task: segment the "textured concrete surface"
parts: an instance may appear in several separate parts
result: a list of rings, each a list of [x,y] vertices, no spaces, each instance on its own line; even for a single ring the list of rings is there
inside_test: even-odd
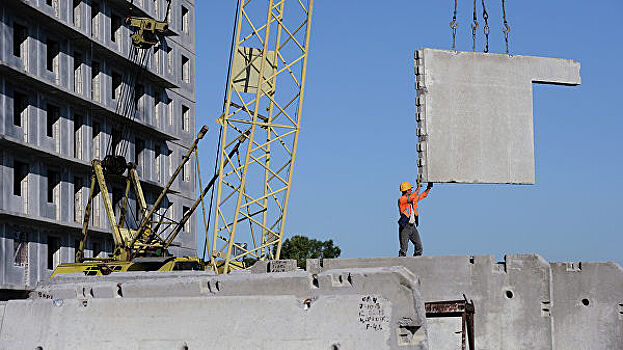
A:
[[[0,349],[119,349],[225,349],[427,349],[425,311],[416,276],[403,267],[340,269],[314,274],[303,271],[258,274],[244,273],[218,276],[202,272],[158,273],[122,273],[101,277],[70,276],[41,285],[29,300],[14,300],[0,304]]]
[[[574,60],[563,59],[426,49],[420,49],[415,53],[415,66],[417,97],[416,101],[418,128],[418,177],[424,182],[494,183],[509,184],[535,184],[532,88],[532,83],[566,85],[580,85],[580,64]]]
[[[623,349],[623,267],[613,262],[549,263],[538,255],[507,255],[504,262],[495,262],[494,256],[428,256],[409,258],[326,259],[321,264],[316,260],[308,260],[308,267],[316,266],[317,271],[357,267],[404,266],[419,277],[423,297],[426,302],[462,299],[464,294],[475,303],[476,350],[498,349],[503,350],[538,349],[565,350],[572,349],[602,350]],[[445,325],[435,321],[428,323],[430,349],[436,349],[456,345],[457,337],[444,319]],[[460,329],[460,323],[454,323],[455,331]]]
[[[260,262],[250,271],[219,275],[209,272],[152,272],[120,273],[99,277],[89,277],[79,274],[62,276],[40,284],[27,300],[11,300],[0,304],[0,348],[14,349],[72,349],[83,348],[94,338],[100,340],[95,348],[136,347],[146,346],[151,349],[200,348],[229,349],[233,348],[370,349],[460,349],[461,318],[425,318],[424,302],[464,299],[463,295],[475,303],[475,341],[477,350],[509,350],[532,349],[559,350],[577,349],[604,350],[623,349],[623,267],[612,262],[549,263],[537,254],[507,255],[504,262],[496,262],[493,256],[425,256],[421,257],[307,260],[307,271],[296,269],[291,260]]]
[[[152,17],[162,18],[167,2],[116,0],[84,1],[46,0],[2,0],[0,4],[0,288],[31,289],[40,280],[47,279],[56,265],[62,262],[72,262],[84,208],[88,197],[90,160],[104,157],[114,129],[126,122],[129,128],[127,161],[137,162],[148,202],[152,203],[195,135],[194,26],[194,1],[176,0],[171,1],[171,17],[181,19],[183,7],[188,10],[186,31],[179,20],[172,21],[170,28],[179,35],[166,38],[166,47],[147,54],[147,70],[137,83],[143,86],[144,94],[138,98],[138,108],[135,119],[131,121],[115,112],[116,101],[113,97],[113,73],[126,74],[134,67],[128,57],[130,49],[130,29],[122,24],[117,31],[111,30],[111,18],[124,19],[129,6]],[[87,243],[86,255],[104,257],[112,251],[112,239],[99,195],[93,207],[92,235]],[[181,218],[184,206],[190,207],[195,193],[194,178],[190,176],[175,183],[165,205],[170,205],[169,216]],[[178,237],[172,250],[177,255],[194,255],[196,248],[196,232],[185,232]],[[48,50],[52,42],[58,43],[58,50],[52,53]],[[135,212],[135,199],[129,202],[131,213]],[[136,147],[138,138],[143,141],[143,151]],[[24,29],[21,43],[14,41],[19,39],[20,28]],[[52,117],[48,106],[58,107]],[[123,188],[123,184],[111,183],[112,188]],[[57,174],[56,179],[49,177],[51,171]],[[187,170],[195,167],[192,159]],[[15,164],[23,164],[21,173]],[[54,193],[48,197],[48,188]]]

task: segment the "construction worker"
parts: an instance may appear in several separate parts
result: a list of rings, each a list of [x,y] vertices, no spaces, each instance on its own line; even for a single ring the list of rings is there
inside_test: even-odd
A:
[[[400,213],[399,226],[399,239],[400,245],[399,256],[406,256],[409,239],[414,245],[414,256],[421,256],[423,250],[421,240],[417,228],[419,223],[418,210],[418,201],[426,197],[433,186],[433,184],[429,182],[425,191],[420,194],[419,192],[421,187],[418,180],[416,191],[412,193],[412,185],[408,182],[402,182],[400,185],[401,196],[398,200],[398,205]]]

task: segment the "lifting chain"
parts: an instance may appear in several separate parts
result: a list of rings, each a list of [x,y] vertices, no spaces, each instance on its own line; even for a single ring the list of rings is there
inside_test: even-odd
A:
[[[506,54],[509,54],[509,38],[510,26],[509,26],[506,18],[505,1],[506,0],[502,0],[503,19],[504,27],[503,31],[505,39],[506,47]]]
[[[484,32],[486,40],[484,52],[487,53],[489,52],[489,37],[490,29],[488,23],[488,14],[486,10],[485,4],[485,0],[482,0],[483,15],[484,23]]]
[[[452,30],[452,50],[456,52],[456,33],[458,25],[456,22],[457,14],[457,0],[455,0],[454,3],[454,13],[452,21],[450,22],[450,26]]]
[[[473,22],[471,26],[472,30],[472,38],[473,44],[472,51],[475,52],[476,46],[476,32],[479,27],[479,24],[477,20],[477,2],[478,1],[474,0],[473,13]]]

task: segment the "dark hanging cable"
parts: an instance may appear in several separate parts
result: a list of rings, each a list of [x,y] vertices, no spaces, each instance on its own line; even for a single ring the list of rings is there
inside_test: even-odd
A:
[[[475,52],[476,46],[476,32],[479,27],[479,24],[477,20],[477,2],[478,1],[474,0],[473,9],[473,22],[471,26],[472,30],[472,40],[473,42],[472,51]]]
[[[503,20],[504,27],[503,31],[505,39],[506,47],[506,54],[509,54],[509,37],[510,27],[507,21],[506,16],[505,4],[505,0],[502,0]]]
[[[450,21],[450,25],[452,32],[452,50],[455,51],[456,49],[456,35],[458,24],[456,21],[457,17],[457,9],[458,3],[457,5],[457,0],[455,0],[454,3],[454,13],[451,23]]]
[[[490,29],[488,23],[488,14],[486,10],[485,4],[485,0],[482,0],[483,15],[484,23],[485,44],[485,47],[484,52],[487,53],[489,52],[489,37]]]
[[[226,109],[227,97],[230,89],[229,83],[231,76],[231,69],[233,58],[235,45],[237,21],[240,9],[241,4],[241,0],[238,0],[234,17],[234,22],[232,32],[232,37],[230,49],[230,54],[228,62],[228,69],[225,84],[225,92],[222,110],[222,117],[225,118],[224,114]],[[214,174],[217,173],[220,155],[220,147],[222,136],[223,126],[221,125],[219,129],[219,135],[217,145],[217,153],[215,161],[214,170]],[[207,226],[209,232],[209,230],[214,199],[214,191],[216,186],[213,185],[211,192],[211,196],[208,214]],[[204,247],[203,252],[202,259],[205,260],[207,245],[204,241]],[[208,233],[206,231],[206,239],[208,239]]]

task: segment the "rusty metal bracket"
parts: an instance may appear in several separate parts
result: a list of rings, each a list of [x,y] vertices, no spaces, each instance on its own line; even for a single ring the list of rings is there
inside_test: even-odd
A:
[[[462,321],[462,350],[467,350],[467,344],[469,344],[469,350],[475,350],[474,327],[474,320],[475,308],[472,300],[467,300],[465,294],[463,294],[464,300],[438,301],[425,303],[426,317],[429,318],[454,317],[461,317]]]

